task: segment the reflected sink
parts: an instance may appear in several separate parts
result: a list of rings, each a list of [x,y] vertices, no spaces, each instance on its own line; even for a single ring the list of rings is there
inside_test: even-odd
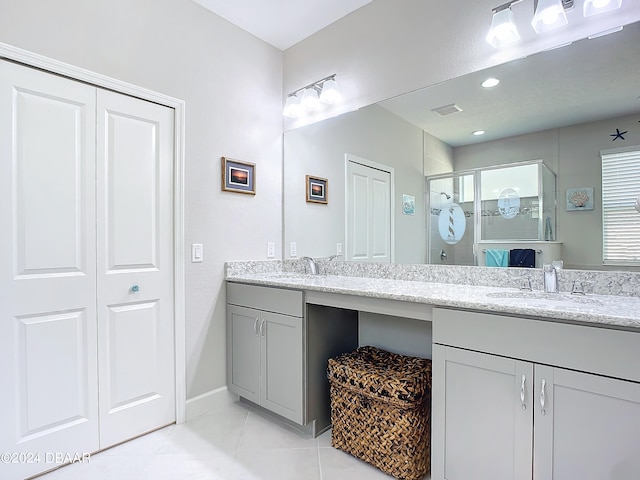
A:
[[[539,300],[557,302],[564,302],[580,304],[601,305],[603,304],[600,300],[587,296],[570,294],[568,293],[547,293],[540,291],[509,291],[505,292],[497,292],[487,293],[486,295],[491,298],[514,299],[535,300]]]

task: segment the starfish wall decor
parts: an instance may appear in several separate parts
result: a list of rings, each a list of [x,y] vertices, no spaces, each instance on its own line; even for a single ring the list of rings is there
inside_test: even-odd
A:
[[[611,140],[613,141],[617,140],[619,138],[623,140],[625,140],[625,139],[624,135],[628,133],[628,131],[620,132],[620,131],[617,127],[616,129],[616,133],[612,134],[610,134],[611,137],[615,137]]]

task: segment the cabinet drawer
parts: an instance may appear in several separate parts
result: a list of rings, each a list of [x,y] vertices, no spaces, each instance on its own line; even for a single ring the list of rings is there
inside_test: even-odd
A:
[[[585,371],[607,376],[640,382],[640,333],[536,319],[515,317],[485,313],[434,308],[433,317],[433,343],[446,345],[571,369]]]
[[[303,292],[299,291],[229,282],[227,282],[227,303],[236,305],[248,307],[270,312],[279,313],[292,316],[303,317]]]

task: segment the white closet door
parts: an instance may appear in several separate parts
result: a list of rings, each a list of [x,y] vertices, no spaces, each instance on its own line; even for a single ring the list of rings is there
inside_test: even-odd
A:
[[[30,454],[16,459],[17,463],[0,462],[0,479],[20,479],[57,466],[46,453],[91,452],[98,449],[96,341],[95,173],[95,88],[0,60],[0,393],[0,452],[21,452]]]
[[[100,448],[106,447],[175,421],[174,329],[173,276],[173,126],[174,112],[170,108],[103,90],[98,90],[97,230],[98,234],[98,313],[100,412]]]

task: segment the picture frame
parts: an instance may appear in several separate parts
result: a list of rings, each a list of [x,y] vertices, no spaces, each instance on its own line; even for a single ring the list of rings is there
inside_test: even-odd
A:
[[[240,161],[226,157],[222,157],[221,161],[222,169],[222,190],[225,191],[253,195],[256,193],[256,165],[253,163]]]
[[[405,215],[415,215],[415,197],[411,195],[403,194],[402,213]]]
[[[581,187],[579,188],[571,188],[566,191],[566,211],[586,211],[594,209],[594,187]]]
[[[328,180],[324,178],[306,175],[306,201],[310,203],[328,204]]]

